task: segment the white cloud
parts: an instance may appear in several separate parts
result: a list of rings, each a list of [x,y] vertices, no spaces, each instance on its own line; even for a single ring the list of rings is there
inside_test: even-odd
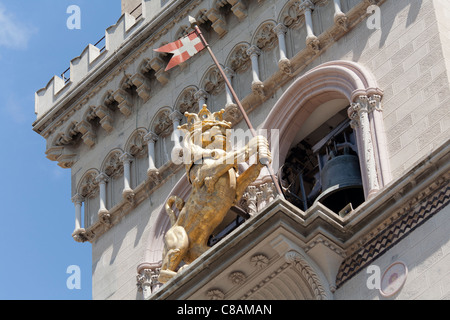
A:
[[[28,42],[35,30],[34,28],[29,26],[25,23],[13,15],[7,12],[0,2],[0,47],[4,47],[12,49],[26,49]]]

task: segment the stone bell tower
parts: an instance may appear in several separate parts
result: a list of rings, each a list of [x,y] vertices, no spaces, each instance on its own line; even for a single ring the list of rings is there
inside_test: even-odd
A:
[[[67,70],[50,78],[35,94],[35,114],[33,130],[46,140],[45,157],[71,172],[71,193],[74,221],[73,241],[88,242],[92,245],[92,299],[198,300],[209,299],[239,300],[312,299],[450,299],[450,39],[449,0],[121,0],[122,14],[115,24],[98,33],[99,41],[76,53]],[[207,52],[201,52],[176,68],[165,70],[170,56],[154,50],[185,36],[192,31],[188,15],[195,18],[256,129],[267,136],[271,148],[272,166],[283,189],[279,195],[269,175],[262,174],[243,191],[241,200],[228,211],[222,223],[210,233],[206,251],[177,270],[177,274],[162,284],[164,240],[172,225],[165,206],[173,195],[187,202],[193,190],[184,165],[172,151],[180,147],[178,127],[187,123],[185,112],[197,114],[205,103],[213,114],[224,108],[223,119],[230,122],[238,143],[247,144],[247,127],[234,99]],[[251,164],[243,161],[235,169],[241,178]],[[380,19],[378,30],[369,22]]]

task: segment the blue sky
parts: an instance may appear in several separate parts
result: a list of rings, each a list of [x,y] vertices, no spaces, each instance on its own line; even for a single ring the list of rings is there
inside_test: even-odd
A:
[[[1,172],[0,193],[1,206],[0,217],[0,299],[23,300],[27,299],[52,300],[91,299],[91,243],[76,243],[70,236],[74,229],[74,206],[71,200],[70,169],[63,169],[45,157],[46,140],[31,129],[36,118],[34,112],[34,93],[46,85],[53,75],[59,75],[69,67],[70,60],[79,55],[89,42],[93,44],[103,36],[106,28],[116,23],[121,13],[120,0],[0,0],[0,117],[1,145],[0,168]],[[81,10],[81,30],[69,30],[65,24],[70,15],[65,12],[70,5],[78,5]],[[66,282],[69,276],[66,269],[72,265],[80,266],[81,273],[81,289],[67,289]]]

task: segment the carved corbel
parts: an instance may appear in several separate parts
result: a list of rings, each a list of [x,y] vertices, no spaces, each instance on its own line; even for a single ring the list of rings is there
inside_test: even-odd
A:
[[[151,60],[150,61],[149,63],[151,67],[155,72],[155,76],[158,82],[159,82],[163,85],[167,84],[169,80],[168,75],[169,74],[165,71],[164,62],[161,58],[157,57],[156,57]]]
[[[49,148],[48,148],[45,153],[47,158],[52,161],[57,161],[59,166],[63,168],[71,168],[74,163],[75,163],[76,159],[76,154],[71,152],[67,147],[61,146],[53,146]]]
[[[140,98],[145,102],[149,100],[151,96],[151,88],[149,82],[146,77],[139,73],[136,73],[131,79],[133,85],[137,87],[136,91]]]
[[[130,97],[130,96],[124,89],[120,88],[116,91],[115,91],[113,95],[115,100],[118,102],[118,107],[121,113],[122,113],[126,116],[129,116],[132,112],[132,103]]]
[[[216,8],[211,8],[206,14],[208,18],[212,23],[212,27],[217,34],[221,37],[227,33],[227,30],[226,23],[222,18],[221,14],[219,12]]]
[[[88,236],[87,235],[86,231],[84,228],[80,228],[80,229],[75,230],[72,234],[73,239],[77,242],[83,243],[89,240]]]
[[[143,293],[144,299],[146,299],[162,285],[158,280],[159,275],[160,271],[160,268],[146,268],[139,272],[140,273],[136,276],[138,291]]]
[[[228,0],[228,2],[231,6],[232,4],[231,10],[236,17],[241,21],[247,17],[247,9],[245,5],[242,0]]]
[[[112,127],[113,120],[111,112],[109,108],[103,105],[102,105],[95,107],[95,111],[96,115],[100,118],[100,124],[104,130],[105,129],[109,134],[113,129],[113,125]]]
[[[83,120],[77,124],[77,129],[82,135],[82,139],[84,143],[90,147],[91,147],[95,144],[95,140],[96,136],[91,124],[88,122],[84,120]]]

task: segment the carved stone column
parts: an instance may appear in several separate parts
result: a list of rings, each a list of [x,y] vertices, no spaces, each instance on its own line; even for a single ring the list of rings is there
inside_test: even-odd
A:
[[[371,128],[369,120],[369,114],[370,110],[368,97],[364,95],[357,97],[356,102],[352,103],[348,110],[348,115],[351,120],[351,125],[353,129],[358,130],[357,141],[358,146],[360,146],[359,151],[361,155],[360,160],[363,173],[366,173],[366,184],[365,189],[366,197],[369,198],[379,191],[379,186],[376,167],[373,140],[372,142]]]
[[[180,131],[178,128],[183,118],[183,116],[179,111],[175,111],[169,115],[170,119],[172,120],[173,126],[172,138],[174,142],[174,146],[171,154],[172,162],[177,163],[179,162],[180,158],[182,158],[182,151],[183,149],[180,143]]]
[[[379,173],[380,171],[379,179],[380,177],[380,187],[387,185],[392,179],[392,175],[391,174],[389,156],[387,152],[387,142],[385,134],[385,130],[383,116],[383,110],[381,102],[382,97],[379,95],[372,95],[369,99],[369,121],[372,123],[371,128],[373,129],[373,133],[374,145],[377,157],[376,156],[378,167],[380,168]]]
[[[227,85],[225,85],[226,93],[226,103],[225,107],[229,106],[234,105],[231,92]],[[235,72],[231,68],[227,67],[223,69],[225,73],[229,82],[231,83],[233,76],[234,78]]]
[[[120,156],[120,161],[122,161],[124,170],[124,188],[122,194],[123,198],[127,200],[128,202],[132,202],[134,197],[134,192],[130,186],[131,172],[130,168],[130,164],[134,158],[133,156],[128,153],[125,153]]]
[[[278,39],[279,47],[280,58],[278,62],[278,66],[280,70],[287,74],[291,74],[292,72],[291,64],[289,59],[287,58],[286,53],[285,34],[287,31],[287,27],[283,24],[279,23],[281,24],[276,25],[273,30],[277,35]]]
[[[206,105],[207,92],[205,90],[201,89],[194,94],[194,99],[196,99],[198,103],[199,109],[200,111],[205,103]]]
[[[264,96],[264,90],[263,92],[264,87],[263,83],[260,81],[259,74],[258,57],[261,53],[260,49],[256,46],[254,45],[247,49],[247,54],[250,56],[252,64],[252,74],[253,78],[252,85],[252,91],[262,96]]]
[[[75,225],[74,234],[77,233],[81,233],[85,231],[85,229],[81,227],[82,204],[84,201],[84,197],[78,194],[77,194],[71,199],[75,206]]]
[[[106,184],[109,179],[109,178],[105,173],[101,173],[94,179],[99,183],[100,193],[100,207],[98,212],[98,216],[99,220],[103,223],[109,224],[110,222],[110,216],[109,212],[106,208]]]
[[[347,23],[347,19],[348,19],[345,13],[342,12],[341,8],[341,4],[340,0],[334,0],[334,6],[335,10],[334,19],[335,24],[341,28],[346,31],[348,30]]]
[[[299,5],[300,11],[304,13],[305,19],[306,31],[307,29],[306,45],[315,52],[317,53],[320,49],[320,42],[316,36],[314,35],[312,19],[312,11],[313,11],[315,7],[313,2],[309,0],[303,0]]]
[[[154,160],[155,158],[155,144],[159,137],[158,135],[153,132],[150,132],[144,136],[144,141],[147,142],[148,146],[148,154],[149,166],[147,170],[147,174],[150,179],[155,182],[158,183],[160,178],[159,177],[159,170],[156,168]]]

